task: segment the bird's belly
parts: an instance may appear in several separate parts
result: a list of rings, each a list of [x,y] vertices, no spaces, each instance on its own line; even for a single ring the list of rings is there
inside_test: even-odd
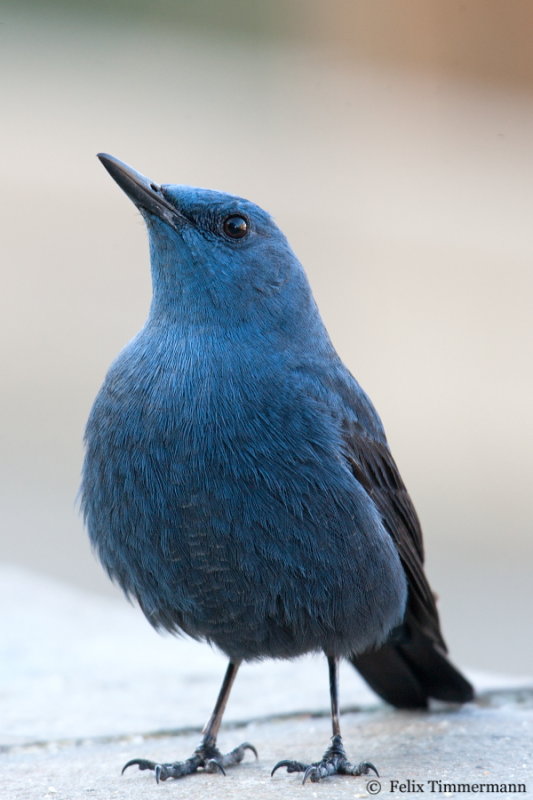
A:
[[[179,630],[214,642],[232,658],[289,657],[320,648],[332,654],[361,652],[381,642],[404,615],[407,582],[396,549],[373,504],[340,456],[338,431],[331,414],[319,413],[304,393],[298,398],[283,387],[263,387],[264,397],[233,396],[235,383],[219,381],[210,395],[195,395],[194,415],[183,386],[167,387],[172,371],[147,379],[148,388],[122,378],[120,362],[97,398],[87,430],[87,449],[82,491],[83,505],[90,537],[106,569],[128,594],[136,597],[149,621],[156,627]],[[278,398],[291,398],[285,405]]]
[[[295,487],[273,490],[271,481],[249,485],[246,480],[213,480],[186,487],[177,485],[173,493],[166,487],[164,500],[157,501],[156,480],[150,491],[142,485],[121,500],[128,510],[123,521],[116,512],[113,534],[95,538],[102,562],[128,593],[135,595],[151,624],[212,641],[232,658],[291,657],[317,649],[336,655],[362,652],[382,642],[403,617],[406,595],[404,572],[389,536],[380,529],[373,514],[362,504],[347,509],[325,490],[303,491],[293,496],[292,507],[287,498]],[[132,516],[131,494],[145,502]]]

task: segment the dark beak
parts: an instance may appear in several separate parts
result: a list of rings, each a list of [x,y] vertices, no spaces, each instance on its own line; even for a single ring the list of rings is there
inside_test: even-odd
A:
[[[111,176],[121,188],[139,209],[154,215],[167,223],[172,227],[179,231],[183,224],[189,222],[163,195],[160,185],[150,180],[120,160],[108,154],[99,153],[98,158]]]

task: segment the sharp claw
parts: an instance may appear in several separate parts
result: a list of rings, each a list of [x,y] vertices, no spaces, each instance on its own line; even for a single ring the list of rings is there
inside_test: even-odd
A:
[[[140,770],[153,769],[157,768],[155,762],[150,761],[146,759],[132,759],[125,764],[121,772],[121,776],[130,767],[136,765]]]
[[[225,776],[226,773],[222,765],[215,759],[209,759],[206,763],[205,770],[210,773],[214,773],[217,770]]]
[[[307,770],[308,766],[299,762],[292,760],[282,760],[275,765],[271,773],[271,778],[277,770],[282,767],[286,767],[288,773],[297,772],[301,772]]]
[[[279,768],[286,767],[287,767],[287,769],[291,762],[288,760],[282,760],[277,763],[274,767],[271,772],[271,778]]]
[[[379,773],[377,769],[373,763],[364,761],[365,762],[361,762],[355,767],[351,765],[351,769],[349,772],[355,776],[366,775],[372,770],[373,770],[376,776],[379,777]]]
[[[305,771],[304,776],[302,781],[302,785],[305,785],[306,781],[310,778],[313,783],[313,776],[316,772],[316,766],[314,765],[310,765]]]
[[[156,783],[159,784],[161,777],[162,769],[160,764],[155,765],[155,775]]]
[[[258,757],[258,753],[256,749],[251,743],[247,742],[246,742],[241,745],[242,750],[250,750],[254,755],[257,761]]]

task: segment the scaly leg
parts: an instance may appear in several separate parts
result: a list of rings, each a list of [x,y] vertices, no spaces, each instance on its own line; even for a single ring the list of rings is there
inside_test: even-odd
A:
[[[227,669],[213,712],[203,730],[201,743],[188,760],[165,763],[154,762],[146,759],[132,759],[123,766],[122,774],[128,767],[136,765],[141,770],[154,770],[157,782],[171,778],[179,778],[201,770],[207,772],[220,772],[225,775],[225,768],[239,764],[243,760],[246,750],[252,751],[257,759],[257,752],[254,746],[249,743],[245,742],[227,754],[222,754],[216,746],[216,740],[229,695],[239,667],[241,662],[230,662]]]
[[[281,767],[286,767],[288,772],[304,772],[303,784],[309,779],[313,782],[317,782],[326,777],[336,774],[357,776],[367,774],[372,770],[378,775],[377,770],[373,764],[365,761],[355,765],[348,761],[343,744],[340,729],[338,694],[338,658],[328,657],[330,694],[331,702],[332,734],[333,732],[332,742],[320,761],[309,764],[291,760],[283,760],[277,763],[272,771],[271,776]]]

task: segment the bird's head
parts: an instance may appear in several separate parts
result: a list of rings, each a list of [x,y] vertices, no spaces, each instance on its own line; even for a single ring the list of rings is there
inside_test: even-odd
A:
[[[140,210],[147,224],[149,233],[154,297],[151,312],[151,320],[192,324],[211,324],[227,326],[250,323],[264,330],[297,327],[302,324],[302,317],[316,316],[316,308],[303,270],[282,233],[269,214],[256,205],[242,198],[210,190],[170,184],[156,184],[117,159],[105,154],[99,154],[100,160],[114,179]]]

